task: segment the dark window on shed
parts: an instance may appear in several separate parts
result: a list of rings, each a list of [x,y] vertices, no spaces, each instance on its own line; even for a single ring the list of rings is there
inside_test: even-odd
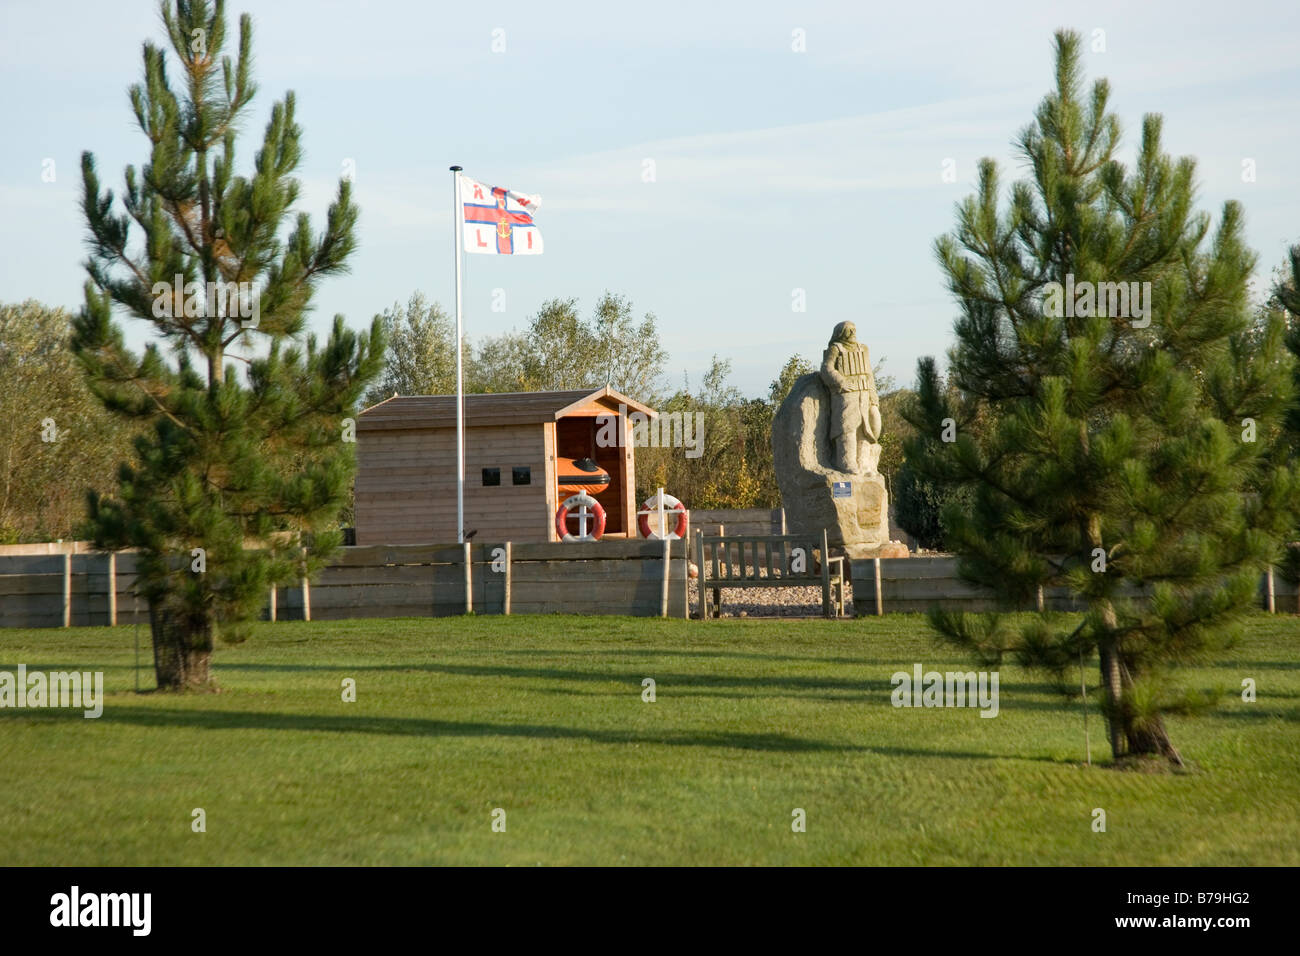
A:
[[[500,468],[482,468],[482,482],[483,486],[499,486],[501,483],[501,473]]]
[[[513,485],[531,485],[531,470],[528,465],[523,467],[513,467]]]

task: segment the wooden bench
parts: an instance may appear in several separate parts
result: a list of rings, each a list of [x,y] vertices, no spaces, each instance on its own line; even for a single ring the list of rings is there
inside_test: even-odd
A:
[[[828,557],[827,533],[823,528],[819,541],[813,536],[804,534],[766,535],[721,535],[708,538],[697,528],[695,544],[698,572],[697,581],[700,619],[706,620],[710,617],[706,593],[712,591],[715,617],[721,610],[721,590],[725,588],[759,588],[821,585],[823,616],[839,617],[844,615],[844,570],[842,557]],[[705,546],[711,550],[711,574],[706,575]],[[815,552],[823,556],[819,564],[816,560]]]

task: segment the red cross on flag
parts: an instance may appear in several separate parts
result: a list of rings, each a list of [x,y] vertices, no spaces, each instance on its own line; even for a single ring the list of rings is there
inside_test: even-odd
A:
[[[461,183],[464,247],[470,253],[502,255],[522,255],[541,254],[543,250],[542,236],[532,218],[540,202],[540,197],[516,192],[500,187],[489,187],[462,175]]]

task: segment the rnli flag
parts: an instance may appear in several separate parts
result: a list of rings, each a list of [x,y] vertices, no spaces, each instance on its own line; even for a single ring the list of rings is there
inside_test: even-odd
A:
[[[540,203],[540,197],[515,192],[502,187],[489,187],[462,175],[461,180],[461,195],[463,206],[463,234],[465,251],[472,253],[503,255],[522,255],[541,254],[543,250],[542,237],[532,217]]]

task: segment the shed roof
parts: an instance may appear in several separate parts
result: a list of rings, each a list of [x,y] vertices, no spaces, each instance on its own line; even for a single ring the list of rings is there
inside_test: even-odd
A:
[[[604,385],[598,389],[476,394],[464,395],[466,427],[553,422],[593,402],[598,402],[617,414],[620,402],[630,411],[638,411],[656,418],[656,411]],[[357,425],[359,432],[398,429],[455,427],[456,418],[456,395],[429,395],[425,396],[394,396],[364,410],[359,415]]]

